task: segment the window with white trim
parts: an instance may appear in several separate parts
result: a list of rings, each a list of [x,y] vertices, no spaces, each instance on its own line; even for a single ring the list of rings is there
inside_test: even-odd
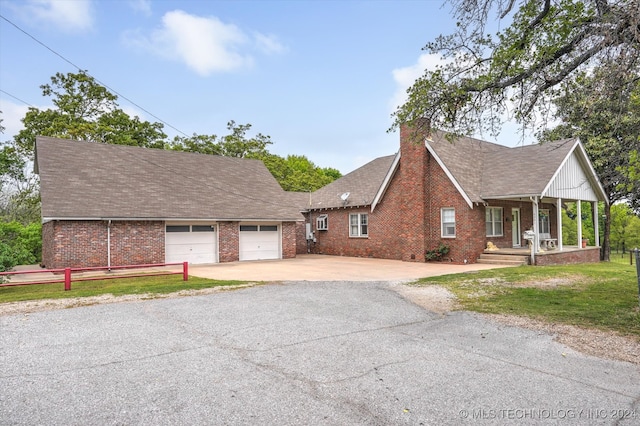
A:
[[[499,237],[504,235],[503,226],[503,207],[486,207],[486,237]]]
[[[455,208],[441,208],[441,236],[444,238],[455,238],[456,234],[455,219]]]
[[[325,231],[328,230],[328,215],[325,214],[319,215],[316,220],[316,229],[320,231],[321,230]]]
[[[542,234],[550,234],[550,223],[549,219],[550,217],[550,210],[548,209],[540,209],[539,212],[539,232]]]
[[[368,237],[368,214],[364,213],[359,213],[357,214],[350,214],[349,217],[350,228],[349,229],[349,237]]]

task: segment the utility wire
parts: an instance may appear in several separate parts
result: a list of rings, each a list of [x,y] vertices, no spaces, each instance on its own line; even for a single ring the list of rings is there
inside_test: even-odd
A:
[[[6,91],[2,89],[0,89],[0,93],[1,92],[18,101],[30,107],[33,107],[33,105],[29,104],[29,103],[17,97]]]
[[[149,111],[107,85],[95,77],[54,50],[45,44],[10,20],[1,14],[0,17],[8,23],[46,49],[81,72],[86,74],[92,78],[98,83],[110,91],[128,102],[165,125],[170,128],[183,135],[189,137],[186,133],[158,117]],[[10,96],[15,97],[11,95]]]

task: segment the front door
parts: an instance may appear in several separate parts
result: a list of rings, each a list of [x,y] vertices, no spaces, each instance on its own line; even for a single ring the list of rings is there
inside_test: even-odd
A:
[[[512,241],[513,247],[521,247],[521,240],[520,217],[520,208],[512,208]]]

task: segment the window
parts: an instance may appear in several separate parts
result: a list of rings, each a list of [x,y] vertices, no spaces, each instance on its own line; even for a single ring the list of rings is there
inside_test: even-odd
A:
[[[494,237],[503,236],[503,208],[499,207],[486,207],[486,237]]]
[[[368,237],[368,214],[361,213],[359,214],[350,214],[349,216],[350,224],[349,237]]]
[[[316,221],[316,229],[319,230],[328,230],[328,215],[324,214],[319,216],[318,217]]]
[[[278,229],[277,225],[261,225],[260,227],[260,231],[264,231],[269,232],[277,231]]]
[[[190,226],[188,225],[167,225],[166,228],[166,232],[190,232]]]
[[[539,212],[539,233],[544,234],[550,234],[550,222],[549,224],[550,211],[547,209],[540,209]]]
[[[192,232],[214,232],[215,230],[215,226],[213,225],[192,225]]]
[[[442,208],[441,211],[441,225],[442,223],[441,233],[443,238],[455,238],[456,234],[455,223],[455,208]]]
[[[241,225],[240,227],[240,231],[258,231],[258,226],[256,225]]]

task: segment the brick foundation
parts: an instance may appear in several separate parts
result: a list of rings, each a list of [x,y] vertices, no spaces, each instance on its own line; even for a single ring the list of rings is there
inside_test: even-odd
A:
[[[564,252],[554,252],[553,254],[543,255],[539,254],[535,256],[535,265],[540,266],[587,263],[596,263],[600,262],[600,247],[589,247],[584,249]]]

